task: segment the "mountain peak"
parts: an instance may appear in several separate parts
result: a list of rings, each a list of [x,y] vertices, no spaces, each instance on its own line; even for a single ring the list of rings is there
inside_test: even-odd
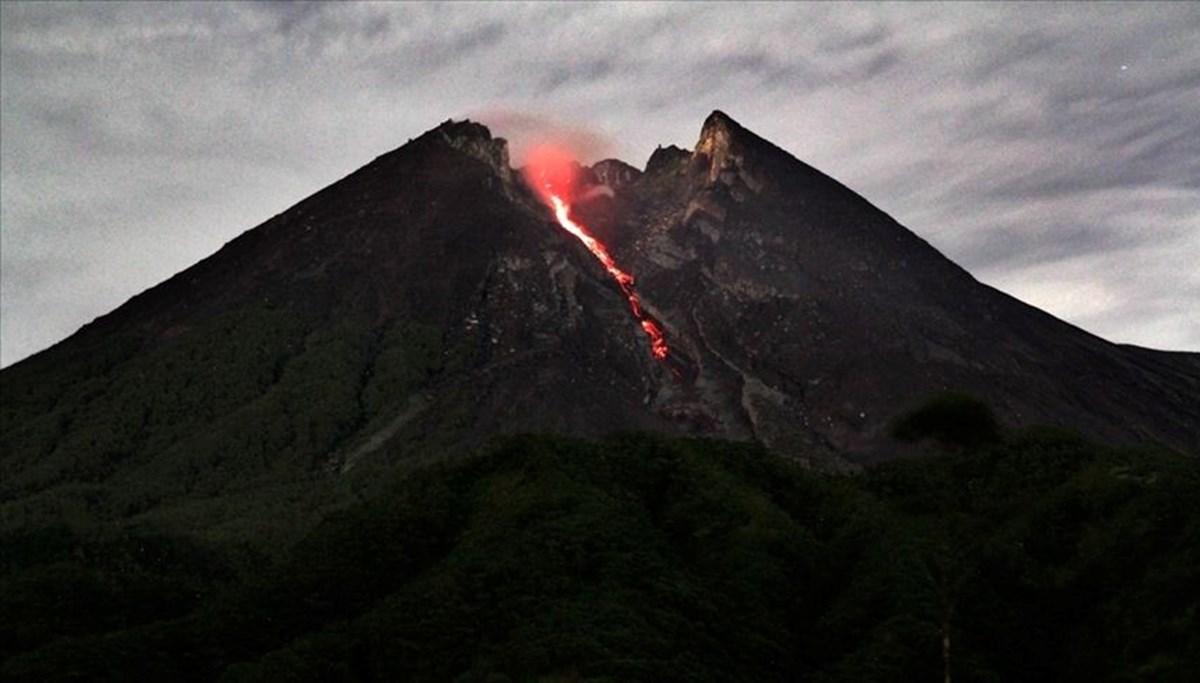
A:
[[[642,171],[623,161],[616,159],[605,159],[594,163],[589,169],[600,184],[606,185],[614,190],[618,190],[634,182],[642,175]]]
[[[714,110],[706,119],[702,127],[700,137],[695,148],[694,154],[698,155],[702,154],[714,159],[724,156],[735,143],[736,138],[746,130],[727,115],[719,110]]]
[[[448,119],[429,133],[439,137],[452,147],[488,165],[504,180],[509,181],[513,180],[507,141],[503,138],[493,137],[490,131],[485,125],[468,120],[456,121]]]
[[[765,155],[761,148],[772,146],[746,129],[720,110],[714,110],[706,119],[702,127],[701,134],[692,154],[693,162],[706,171],[707,179],[710,184],[720,184],[739,191],[735,194],[741,195],[745,189],[754,194],[761,194],[771,182],[768,175],[757,168],[759,158]]]
[[[668,169],[675,168],[680,164],[685,163],[691,157],[691,152],[674,145],[664,147],[660,145],[655,150],[645,164],[645,174],[653,174]]]
[[[448,119],[433,130],[440,133],[448,139],[463,139],[488,141],[492,140],[491,132],[485,125],[466,119],[459,121]]]
[[[745,131],[745,128],[721,110],[713,110],[705,120],[702,127],[701,136],[702,141],[709,138],[718,137],[728,137],[740,131]]]

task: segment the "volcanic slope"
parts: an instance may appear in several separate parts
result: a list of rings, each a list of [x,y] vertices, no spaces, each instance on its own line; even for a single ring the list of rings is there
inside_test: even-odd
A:
[[[510,168],[505,143],[474,122],[447,122],[240,236],[211,256],[93,322],[60,344],[2,371],[0,491],[9,525],[53,509],[128,518],[187,500],[177,525],[208,530],[254,513],[268,489],[279,499],[329,490],[330,480],[373,481],[373,473],[419,458],[477,444],[496,434],[529,431],[595,436],[624,429],[758,441],[818,468],[841,469],[898,452],[886,429],[893,417],[945,389],[964,391],[988,400],[1006,423],[1053,422],[1121,443],[1154,440],[1183,451],[1200,451],[1200,355],[1116,347],[981,284],[854,193],[714,111],[692,152],[670,147],[655,151],[644,172],[611,159],[578,171],[579,186],[607,184],[607,192],[582,192],[572,212],[635,278],[640,305],[664,329],[671,356],[656,360],[627,296],[586,247],[560,227],[550,209]]]
[[[1050,423],[1070,426],[1102,439],[1126,443],[1157,441],[1188,452],[1200,452],[1200,354],[1163,352],[1109,343],[982,284],[859,195],[747,130],[719,111],[707,118],[694,151],[660,147],[641,174],[625,172],[612,199],[602,198],[578,210],[636,275],[648,307],[666,326],[673,346],[691,357],[700,374],[690,383],[665,383],[655,397],[660,410],[707,417],[728,434],[748,434],[782,451],[804,450],[814,439],[854,458],[867,460],[896,452],[886,435],[893,417],[939,391],[959,391],[982,397],[1011,425]],[[614,162],[602,162],[609,177]]]

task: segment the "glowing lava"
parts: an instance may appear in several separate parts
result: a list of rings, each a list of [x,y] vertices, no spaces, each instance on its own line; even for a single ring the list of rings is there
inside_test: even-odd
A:
[[[554,147],[542,147],[534,150],[530,155],[526,173],[530,183],[550,205],[560,226],[581,241],[614,279],[629,302],[632,313],[649,340],[652,355],[659,360],[667,360],[670,351],[661,328],[645,311],[634,289],[635,278],[618,266],[606,247],[583,226],[576,222],[570,215],[570,205],[563,197],[570,197],[575,185],[575,167],[567,151]]]
[[[631,310],[649,339],[653,356],[661,360],[669,356],[669,349],[661,329],[645,312],[636,293],[633,288],[635,281],[632,275],[623,270],[617,265],[605,246],[570,217],[569,207],[558,195],[549,194],[556,218],[562,227],[581,241],[601,263],[618,284],[630,303]]]

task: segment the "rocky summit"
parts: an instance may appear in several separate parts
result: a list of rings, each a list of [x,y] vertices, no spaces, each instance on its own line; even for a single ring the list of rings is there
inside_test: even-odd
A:
[[[1200,451],[1200,355],[1113,345],[986,286],[864,199],[718,112],[710,114],[692,151],[660,146],[641,170],[616,159],[578,168],[575,215],[635,278],[641,306],[663,329],[672,354],[656,360],[623,291],[585,247],[558,225],[550,209],[510,166],[506,144],[477,123],[448,121],[231,241],[215,254],[126,303],[48,350],[4,370],[1,488],[5,500],[37,501],[43,492],[86,485],[114,486],[105,504],[116,514],[138,514],[181,496],[223,496],[268,482],[326,481],[353,472],[382,472],[411,460],[471,448],[505,432],[551,432],[591,438],[629,430],[753,441],[814,468],[843,471],[906,453],[888,431],[895,418],[943,391],[963,392],[984,400],[1009,427],[1049,422],[1120,444],[1155,442],[1186,453]]]
[[[579,207],[587,223],[599,226],[635,274],[648,307],[666,323],[671,339],[698,370],[693,382],[657,382],[653,405],[662,413],[733,438],[754,438],[782,451],[810,452],[815,445],[857,461],[896,454],[887,429],[894,417],[940,391],[961,391],[986,399],[1011,426],[1044,423],[1072,426],[1096,437],[1126,443],[1157,441],[1191,453],[1200,448],[1200,354],[1163,352],[1111,344],[980,283],[917,236],[847,188],[739,125],[719,111],[707,119],[693,152],[670,148],[656,150],[643,175],[596,204]]]

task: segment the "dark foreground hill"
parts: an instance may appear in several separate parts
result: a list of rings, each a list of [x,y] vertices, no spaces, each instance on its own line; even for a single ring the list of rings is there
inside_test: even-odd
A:
[[[1200,661],[1200,460],[1168,453],[1104,448],[1062,433],[1037,429],[938,458],[892,463],[851,478],[814,474],[751,445],[630,435],[593,442],[544,437],[509,437],[476,456],[422,468],[366,501],[330,516],[274,560],[140,527],[85,529],[63,525],[0,535],[3,679],[7,680],[340,681],[910,681],[919,680],[1192,681]]]

